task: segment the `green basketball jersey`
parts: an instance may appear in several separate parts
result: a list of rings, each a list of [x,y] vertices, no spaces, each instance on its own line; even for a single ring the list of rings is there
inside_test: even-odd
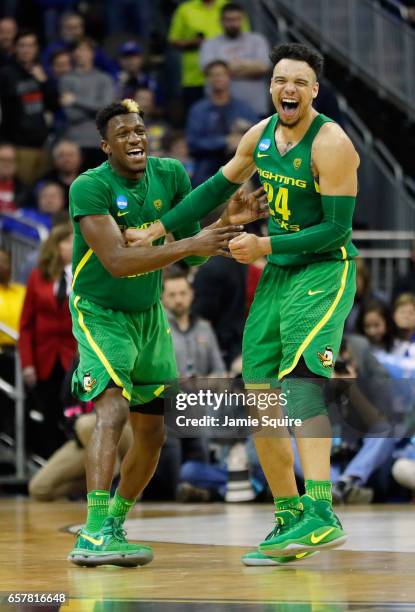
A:
[[[298,231],[322,222],[322,209],[320,192],[318,183],[312,172],[312,144],[318,132],[323,124],[333,120],[321,114],[316,116],[302,140],[282,156],[277,148],[275,140],[275,133],[278,121],[278,114],[274,114],[270,119],[263,132],[254,151],[254,158],[261,182],[266,192],[269,204],[270,212],[268,227],[270,237]],[[341,259],[355,257],[358,249],[350,242],[340,249],[323,253],[275,254],[270,254],[267,260],[280,266],[292,266],[303,265],[329,259]]]
[[[74,228],[73,273],[73,290],[75,294],[107,308],[132,312],[147,310],[160,298],[161,288],[161,270],[133,276],[118,278],[114,277],[106,270],[82,236],[79,221],[81,216],[110,214],[123,232],[127,228],[144,228],[153,223],[192,190],[189,178],[181,163],[174,159],[149,157],[144,177],[137,181],[124,178],[117,174],[107,161],[103,164],[80,175],[70,187],[70,212]],[[200,230],[199,223],[194,223],[185,228],[181,228],[181,235],[192,236]],[[161,239],[154,244],[162,244],[164,239]],[[176,238],[182,237],[175,233]]]

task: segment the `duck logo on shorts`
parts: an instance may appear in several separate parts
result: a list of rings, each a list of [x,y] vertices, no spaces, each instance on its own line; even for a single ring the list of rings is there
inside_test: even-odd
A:
[[[328,368],[333,368],[334,366],[333,355],[333,351],[330,347],[326,347],[324,353],[317,352],[318,357],[323,367]]]
[[[157,210],[161,210],[163,203],[161,199],[157,199],[153,201],[153,204]]]
[[[91,392],[93,388],[96,384],[96,379],[92,379],[90,373],[86,373],[83,378],[83,386],[85,391],[87,392]]]

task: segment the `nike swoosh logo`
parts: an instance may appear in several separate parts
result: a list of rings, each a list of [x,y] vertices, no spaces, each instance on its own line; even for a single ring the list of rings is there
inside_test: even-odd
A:
[[[127,212],[118,212],[117,215],[119,217],[123,216],[129,213],[129,211],[125,211]]]
[[[259,158],[265,157],[270,155],[268,154],[263,154],[258,152],[257,155],[258,159]]]
[[[103,544],[104,542],[104,538],[102,535],[100,539],[96,539],[92,537],[87,535],[81,534],[81,537],[95,545],[99,546]]]
[[[318,290],[314,291],[310,290],[308,292],[309,297],[310,296],[320,293],[324,292],[324,290]]]
[[[332,527],[331,527],[322,534],[315,536],[314,533],[312,534],[310,539],[312,544],[317,544],[319,543],[336,528]]]

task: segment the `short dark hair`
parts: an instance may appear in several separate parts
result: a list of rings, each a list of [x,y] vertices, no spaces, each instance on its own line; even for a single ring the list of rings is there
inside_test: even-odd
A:
[[[142,118],[144,117],[144,113],[136,102],[131,99],[125,99],[123,100],[117,100],[98,111],[96,118],[96,126],[102,138],[106,138],[106,131],[108,123],[113,117],[120,115],[125,115],[131,113],[137,113]]]
[[[185,270],[177,265],[174,264],[163,270],[163,281],[172,280],[183,279],[187,281],[190,287],[191,286],[188,270]]]
[[[323,56],[317,51],[305,45],[297,43],[284,43],[273,48],[269,57],[274,67],[281,59],[291,59],[305,62],[312,68],[316,75],[317,80],[320,79],[323,71],[324,61]]]
[[[14,42],[16,43],[22,38],[28,37],[31,36],[35,38],[37,44],[39,44],[39,40],[38,35],[36,31],[26,28],[25,28],[18,30],[18,31],[15,37]]]
[[[205,76],[207,76],[213,67],[220,66],[224,67],[229,73],[229,67],[227,63],[225,61],[217,59],[210,62],[206,65],[203,72],[204,72]]]
[[[72,48],[72,50],[75,50],[81,46],[86,45],[92,50],[95,50],[96,46],[96,42],[91,37],[85,36],[78,40]]]
[[[53,52],[50,57],[50,63],[52,64],[55,60],[57,58],[63,55],[71,55],[71,53],[69,49],[61,48]]]
[[[245,12],[243,7],[239,4],[236,2],[229,2],[223,6],[221,12],[221,16],[222,16],[227,12],[232,12],[236,11],[241,13]]]

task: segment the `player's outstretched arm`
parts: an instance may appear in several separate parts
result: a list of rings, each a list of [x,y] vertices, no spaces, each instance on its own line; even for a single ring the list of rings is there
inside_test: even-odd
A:
[[[88,215],[80,218],[80,226],[83,237],[108,272],[115,277],[121,277],[149,272],[159,269],[189,256],[199,256],[228,255],[227,247],[230,240],[240,233],[238,227],[207,228],[195,236],[164,245],[158,246],[128,246],[114,219],[109,215]]]
[[[257,142],[268,120],[264,120],[251,128],[242,138],[234,157],[221,169],[213,176],[193,190],[176,206],[161,217],[161,220],[142,232],[146,242],[151,242],[168,233],[177,230],[183,225],[203,219],[207,214],[225,202],[240,188],[242,183],[249,179],[255,171],[255,166],[253,158],[253,153]]]
[[[248,263],[263,255],[274,253],[288,254],[305,253],[317,253],[326,252],[344,246],[350,239],[352,231],[352,220],[357,190],[357,170],[359,163],[359,157],[350,140],[340,127],[335,124],[327,124],[316,139],[315,145],[313,149],[313,163],[319,176],[319,180],[323,214],[321,223],[296,232],[271,237],[261,238],[247,234],[240,235],[230,245],[231,254],[239,261],[243,263]]]

